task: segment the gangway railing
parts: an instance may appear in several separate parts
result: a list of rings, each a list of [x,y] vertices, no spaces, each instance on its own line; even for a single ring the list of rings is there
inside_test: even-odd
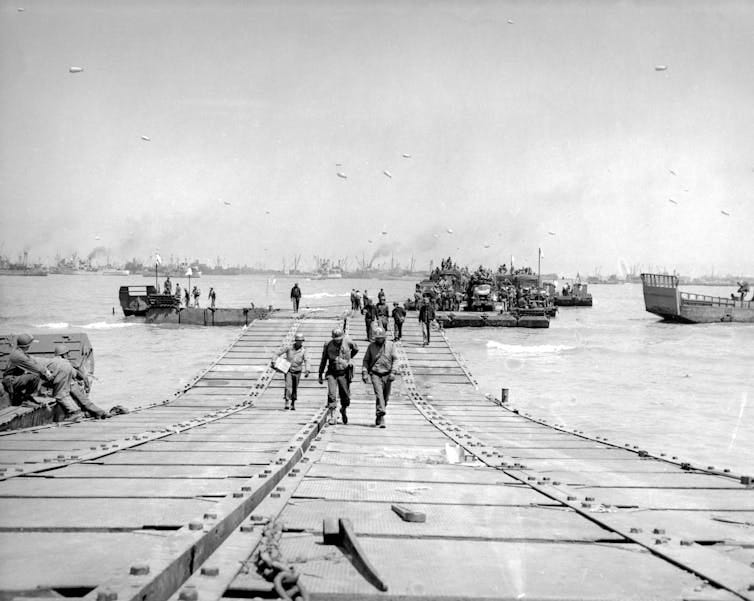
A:
[[[745,308],[752,308],[752,301],[743,301],[731,298],[726,298],[693,293],[685,292],[680,293],[682,301],[688,304],[693,304],[709,306],[720,306],[735,307],[739,306]]]

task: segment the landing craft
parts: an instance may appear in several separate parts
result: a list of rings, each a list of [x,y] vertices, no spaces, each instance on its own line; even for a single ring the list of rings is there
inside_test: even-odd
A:
[[[227,206],[231,206],[231,202],[227,201],[223,201],[223,204]]]
[[[665,65],[656,65],[655,68],[656,71],[666,71],[668,67]]]
[[[145,141],[151,141],[151,138],[148,136],[143,136],[145,135],[141,136],[141,139]]]
[[[509,19],[508,21],[507,19],[507,23],[511,25],[514,24],[514,21]]]
[[[347,175],[342,172],[339,171],[335,174],[339,177],[343,179],[347,179]]]
[[[383,235],[387,235],[388,233],[388,232],[383,230],[381,233]]]
[[[411,154],[405,153],[401,155],[403,156],[401,157],[406,158],[411,158]]]
[[[553,236],[556,235],[555,232],[551,231],[548,231],[548,234]]]
[[[370,239],[366,240],[369,242],[367,243],[371,243],[370,244],[374,242]]]
[[[726,216],[730,216],[730,213],[724,210],[721,210],[721,214],[725,215]]]
[[[384,170],[383,173],[385,175],[389,178],[392,178],[392,174],[387,170]]]
[[[675,171],[671,169],[668,169],[669,173],[675,176],[677,175]]]
[[[669,198],[668,201],[673,204],[676,205],[679,203],[672,198]]]
[[[453,230],[451,228],[447,228],[447,230],[446,230],[448,234],[453,234]]]
[[[78,67],[72,66],[70,67],[69,68],[69,72],[72,73],[78,73],[83,71],[84,70],[82,67]]]

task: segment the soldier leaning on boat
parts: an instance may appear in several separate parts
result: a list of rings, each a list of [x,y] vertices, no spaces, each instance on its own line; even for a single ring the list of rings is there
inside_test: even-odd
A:
[[[68,356],[70,349],[64,344],[57,344],[54,348],[55,358],[47,363],[47,368],[52,375],[53,396],[56,400],[66,411],[69,419],[78,419],[86,415],[103,419],[108,416],[107,412],[90,401],[88,394],[90,387],[89,375],[83,370],[73,365]]]

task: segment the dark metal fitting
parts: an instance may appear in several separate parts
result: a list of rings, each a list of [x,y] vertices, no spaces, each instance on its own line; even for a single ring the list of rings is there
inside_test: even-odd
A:
[[[111,589],[107,588],[98,591],[96,597],[97,601],[116,601],[118,598],[118,593]]]
[[[568,495],[567,498],[568,501],[576,501],[577,499],[577,497],[572,495]]]
[[[201,575],[211,577],[215,577],[219,575],[219,567],[215,566],[203,566],[201,569]]]
[[[64,459],[65,459],[65,455],[61,454],[59,454],[58,456],[57,454],[57,459],[61,460]]]
[[[630,529],[630,533],[640,533],[643,531],[642,528],[632,527]]]
[[[653,529],[653,534],[664,535],[665,533],[665,529],[658,528],[654,528],[656,529]]]
[[[641,457],[646,457],[650,454],[645,450],[641,450],[638,452],[638,456]]]
[[[240,527],[240,531],[246,533],[255,531],[254,530],[254,526],[252,525],[245,524]]]
[[[135,564],[130,567],[130,575],[138,576],[145,575],[149,574],[150,569],[148,564]]]
[[[254,489],[250,486],[242,486],[241,489],[242,491],[247,492],[251,491]]]
[[[258,474],[258,477],[261,478],[266,478],[267,476],[267,474],[265,473],[262,473]]]
[[[537,480],[536,479],[536,477],[532,476],[528,476],[527,479],[529,481]]]
[[[691,464],[686,462],[682,463],[681,464],[681,469],[686,470],[690,470],[691,468]]]
[[[659,545],[659,544],[663,544],[663,539],[657,538],[656,540],[655,538],[654,544]]]
[[[217,513],[213,512],[208,512],[203,515],[205,520],[216,519],[217,519]]]
[[[591,507],[591,503],[587,502],[582,502],[581,505],[584,508],[589,508]]]
[[[244,493],[240,491],[234,491],[233,493],[233,497],[235,498],[239,498],[244,496]]]
[[[743,485],[749,486],[753,484],[754,482],[754,477],[750,476],[741,476],[740,479],[740,483]]]
[[[558,486],[562,483],[559,481],[554,481],[551,483],[555,486]]]
[[[591,502],[595,501],[595,498],[590,496],[588,496],[584,498],[586,499],[584,500],[589,501],[593,501]]]
[[[272,492],[270,495],[271,498],[280,498],[280,493],[276,492]]]
[[[202,530],[203,526],[202,522],[195,520],[190,522],[189,523],[188,525],[190,530]]]
[[[276,489],[276,491],[282,492],[286,490],[284,486],[278,486]]]
[[[694,541],[683,539],[685,540],[681,540],[680,543],[683,546],[690,546],[694,544]]]
[[[179,592],[179,601],[198,601],[198,592],[193,585],[187,585]]]
[[[707,469],[709,470],[713,470],[716,468],[713,466],[707,466]]]

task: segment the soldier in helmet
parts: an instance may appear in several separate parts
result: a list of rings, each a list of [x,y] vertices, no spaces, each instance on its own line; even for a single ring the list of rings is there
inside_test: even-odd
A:
[[[304,377],[308,377],[310,373],[308,365],[308,359],[306,349],[302,347],[305,340],[304,334],[296,333],[293,345],[286,346],[281,349],[273,356],[272,361],[273,367],[277,358],[284,356],[290,365],[285,375],[285,391],[284,389],[285,410],[295,410],[295,403],[297,399],[297,391],[302,372],[304,373]]]
[[[371,381],[375,393],[376,407],[376,414],[375,425],[380,428],[386,428],[384,418],[391,390],[391,385],[395,378],[392,372],[394,364],[399,359],[393,342],[386,340],[386,331],[380,327],[376,327],[374,331],[374,341],[370,343],[364,356],[362,367],[362,379],[365,384]]]
[[[11,405],[38,406],[33,396],[37,391],[42,380],[50,381],[52,376],[45,366],[30,355],[28,351],[30,347],[36,341],[30,334],[21,334],[16,339],[16,347],[10,352],[7,365],[4,371],[2,383],[10,398]]]
[[[350,404],[350,384],[352,377],[353,368],[351,360],[358,352],[358,347],[350,338],[345,337],[342,329],[338,328],[332,330],[332,339],[324,344],[323,350],[319,367],[319,385],[324,383],[323,375],[326,374],[328,389],[328,423],[334,426],[337,422],[335,411],[338,407],[338,396],[340,401],[340,412],[344,426],[348,423],[347,408]]]
[[[66,344],[56,344],[54,348],[55,357],[46,364],[52,375],[53,396],[56,400],[67,413],[67,418],[76,420],[84,416],[84,413],[99,418],[106,418],[108,413],[90,401],[88,397],[88,392],[90,385],[88,376],[84,371],[73,364],[68,356],[70,349]]]

